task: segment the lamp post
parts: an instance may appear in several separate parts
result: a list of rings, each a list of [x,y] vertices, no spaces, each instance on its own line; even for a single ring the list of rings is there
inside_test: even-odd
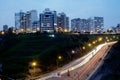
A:
[[[31,64],[31,65],[33,68],[33,75],[35,75],[35,67],[37,66],[37,62],[33,61]]]
[[[57,64],[57,69],[58,67],[58,61],[62,60],[62,56],[60,54],[57,58],[56,62]]]
[[[82,48],[82,52],[85,52],[86,48],[84,45]]]

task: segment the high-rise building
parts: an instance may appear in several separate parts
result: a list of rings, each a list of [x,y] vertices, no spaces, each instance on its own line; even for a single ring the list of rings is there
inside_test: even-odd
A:
[[[43,32],[54,32],[55,31],[55,27],[56,23],[55,22],[55,18],[56,12],[55,11],[51,11],[49,10],[51,9],[47,8],[43,11],[44,12],[40,14],[40,31]]]
[[[30,13],[30,20],[32,21],[29,22],[31,27],[31,31],[34,32],[38,31],[39,29],[39,24],[38,20],[37,11],[36,10],[32,10],[27,12],[29,15]]]
[[[89,18],[87,19],[88,23],[88,33],[89,31],[92,35],[95,31],[94,26],[94,20],[91,18]]]
[[[57,30],[55,31],[60,32],[65,32],[69,31],[69,17],[67,17],[65,13],[59,13],[57,17]]]
[[[43,32],[60,32],[58,31],[62,32],[66,32],[69,31],[69,17],[67,17],[65,13],[59,13],[58,15],[56,11],[52,11],[48,8],[47,8],[42,12],[44,13],[40,13],[39,17],[39,21],[37,15],[37,11],[35,10],[33,10],[25,12],[20,11],[19,13],[15,13],[15,27],[18,33],[21,32],[29,33],[38,31]]]
[[[57,24],[57,12],[55,11],[53,11],[54,15],[54,28],[56,32]]]
[[[24,12],[20,11],[19,13],[15,13],[15,26],[17,30],[18,33],[21,29],[25,29],[24,28],[22,23],[24,22],[23,17],[25,14]]]
[[[69,22],[69,17],[66,17],[66,28],[69,32],[70,31]]]
[[[81,33],[85,33],[90,31],[88,31],[89,27],[88,29],[88,23],[87,19],[81,19],[80,22],[81,29]]]
[[[74,32],[81,32],[80,20],[82,19],[78,18],[74,18],[76,19],[72,19],[71,22],[71,31]]]
[[[35,32],[39,32],[40,30],[40,26],[39,21],[34,21],[32,25],[32,32],[34,33]]]
[[[15,13],[15,26],[19,34],[19,32],[22,32],[31,33],[33,30],[34,29],[33,24],[35,22],[38,20],[37,17],[37,11],[35,10],[30,10],[32,11],[28,11],[25,13],[21,11],[19,13]]]
[[[94,23],[95,33],[102,33],[103,32],[104,22],[104,18],[102,17],[94,17]]]
[[[77,32],[84,33],[89,31],[88,27],[88,23],[87,19],[86,19],[74,18],[76,19],[72,19],[71,22],[71,28],[73,29],[70,29],[74,32]]]
[[[7,32],[8,30],[8,25],[3,25],[3,31]]]
[[[95,17],[93,18],[84,19],[76,18],[71,20],[71,30],[74,32],[87,33],[102,33],[103,31],[104,21],[103,17]]]

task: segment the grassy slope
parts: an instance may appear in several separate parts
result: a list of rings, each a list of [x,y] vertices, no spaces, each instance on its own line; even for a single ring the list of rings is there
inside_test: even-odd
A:
[[[52,63],[55,64],[57,64],[53,61],[55,61],[58,54],[62,54],[63,56],[67,56],[62,53],[64,49],[67,49],[67,47],[73,47],[77,44],[73,41],[78,37],[69,35],[57,34],[56,33],[55,38],[52,38],[47,35],[49,34],[40,34],[38,35],[31,34],[27,35],[19,35],[15,36],[14,35],[14,39],[9,39],[11,38],[7,39],[10,44],[10,45],[14,45],[12,46],[8,46],[6,42],[5,44],[6,44],[5,48],[1,53],[0,57],[0,61],[3,65],[3,70],[5,73],[6,74],[11,75],[9,76],[13,76],[19,77],[17,76],[16,76],[18,72],[18,75],[21,74],[21,76],[18,76],[20,77],[24,75],[25,74],[27,73],[23,73],[28,71],[29,63],[30,62],[33,60],[37,60],[41,62],[41,64],[47,66]],[[14,43],[14,40],[15,39],[19,41],[15,43]],[[3,44],[3,46],[1,48],[5,46]],[[10,41],[8,40],[12,40],[11,41],[9,42]]]
[[[79,47],[85,44],[87,44],[87,40],[91,41],[97,37],[94,35],[86,37],[88,36],[86,35],[79,35],[81,36],[66,34],[55,34],[55,36],[54,38],[47,36],[50,34],[20,34],[22,35],[17,35],[6,39],[6,41],[3,46],[0,46],[1,52],[0,59],[0,63],[4,64],[3,65],[3,72],[9,76],[16,78],[26,76],[27,73],[28,75],[29,63],[34,60],[40,61],[39,62],[39,63],[43,69],[43,71],[46,71],[48,67],[52,66],[52,67],[56,65],[56,59],[58,55],[62,55],[64,58],[62,63],[66,63],[69,58],[68,54],[65,52],[68,51],[75,48],[75,47]],[[90,37],[90,40],[89,39]]]

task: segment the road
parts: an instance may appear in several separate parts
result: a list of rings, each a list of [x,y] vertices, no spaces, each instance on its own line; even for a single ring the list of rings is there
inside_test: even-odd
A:
[[[78,71],[78,75],[76,76],[74,80],[86,80],[87,78],[93,70],[97,65],[106,51],[108,47],[108,45],[106,45],[103,47],[102,48],[97,54],[97,55],[94,56],[85,66]]]
[[[110,43],[102,44],[97,47],[86,55],[81,58],[74,61],[66,65],[61,68],[60,68],[57,70],[50,73],[46,74],[42,76],[40,76],[40,78],[35,79],[38,80],[86,80],[88,77],[94,70],[97,66],[99,64],[100,64],[102,57],[106,54],[107,54],[108,45],[111,45],[115,43],[116,42],[112,42]],[[62,76],[55,77],[56,73],[58,73],[58,71],[61,75]],[[53,76],[54,73],[54,78]]]

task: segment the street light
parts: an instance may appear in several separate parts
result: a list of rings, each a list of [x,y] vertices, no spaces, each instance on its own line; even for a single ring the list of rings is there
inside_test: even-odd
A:
[[[32,62],[32,66],[34,67],[38,64],[35,62],[36,61]]]
[[[68,32],[68,30],[66,29],[64,29],[64,32]]]
[[[82,49],[85,50],[85,46],[83,46]]]
[[[61,60],[62,58],[62,56],[58,56],[58,60]]]
[[[108,42],[111,40],[107,39],[107,43]]]
[[[95,44],[97,42],[94,41],[91,43]]]
[[[14,29],[12,32],[12,33],[16,33]]]
[[[72,50],[72,54],[75,54],[75,52],[76,51]]]
[[[21,27],[20,32],[23,33],[24,31],[23,27],[22,29]]]
[[[91,47],[91,44],[89,42],[88,46]]]
[[[102,42],[102,37],[98,38],[99,43],[101,40]]]
[[[60,55],[58,56],[57,57],[57,61],[56,59],[57,67],[58,69],[58,65],[59,61],[63,60],[62,59],[62,56]]]
[[[33,68],[33,72],[34,76],[36,71],[35,70],[36,65],[37,67],[37,62],[35,61],[34,60],[31,64],[31,65]]]

